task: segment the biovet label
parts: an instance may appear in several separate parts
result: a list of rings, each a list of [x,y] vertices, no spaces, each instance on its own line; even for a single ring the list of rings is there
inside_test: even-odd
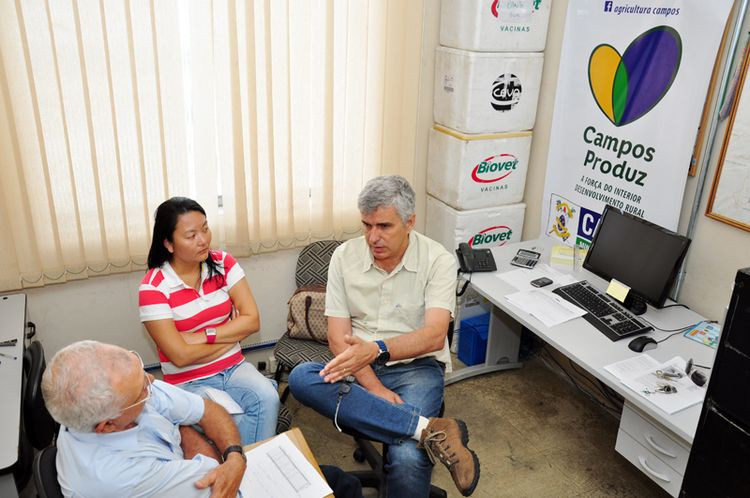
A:
[[[468,244],[473,247],[488,246],[501,246],[512,240],[513,231],[507,226],[494,226],[484,229],[469,239]]]
[[[490,13],[502,23],[500,27],[501,31],[514,32],[529,32],[533,14],[539,10],[543,0],[493,0],[491,6]]]
[[[477,164],[471,171],[471,180],[479,187],[481,192],[489,192],[503,190],[508,188],[507,184],[500,184],[501,181],[507,178],[517,169],[519,161],[517,157],[512,154],[503,153],[488,157]]]

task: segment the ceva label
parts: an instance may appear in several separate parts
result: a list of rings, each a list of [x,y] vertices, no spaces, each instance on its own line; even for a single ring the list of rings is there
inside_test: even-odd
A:
[[[493,227],[487,228],[474,235],[468,242],[469,245],[473,247],[479,245],[496,245],[501,246],[509,242],[512,236],[512,230],[506,226],[495,226]]]
[[[472,171],[471,176],[474,181],[478,183],[492,183],[503,179],[510,175],[517,167],[519,161],[513,154],[503,154],[490,156],[476,165]]]

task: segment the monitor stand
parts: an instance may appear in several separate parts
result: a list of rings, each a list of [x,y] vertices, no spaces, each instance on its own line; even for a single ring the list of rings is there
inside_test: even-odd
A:
[[[635,294],[631,290],[628,294],[623,304],[627,307],[629,311],[635,315],[641,315],[645,313],[647,309],[646,300],[643,298]]]

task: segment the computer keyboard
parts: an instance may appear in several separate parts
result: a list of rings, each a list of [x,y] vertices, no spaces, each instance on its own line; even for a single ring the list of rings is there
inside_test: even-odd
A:
[[[586,281],[582,281],[559,287],[551,291],[588,312],[584,318],[612,341],[618,340],[628,336],[643,333],[653,329],[638,319],[615,300],[593,287]]]

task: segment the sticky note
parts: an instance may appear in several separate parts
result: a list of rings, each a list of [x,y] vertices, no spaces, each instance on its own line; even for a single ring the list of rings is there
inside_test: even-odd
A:
[[[613,297],[619,301],[624,302],[627,295],[630,289],[630,287],[622,283],[615,279],[612,279],[607,289],[607,294]]]
[[[554,267],[563,269],[567,268],[569,269],[573,267],[574,261],[574,252],[572,247],[560,245],[556,245],[552,247],[550,258],[550,264]]]

